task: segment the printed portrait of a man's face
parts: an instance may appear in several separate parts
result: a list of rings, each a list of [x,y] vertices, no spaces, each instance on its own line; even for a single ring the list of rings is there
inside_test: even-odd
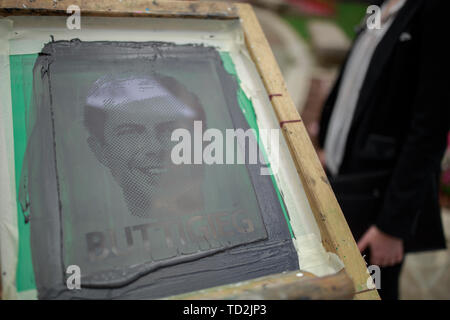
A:
[[[132,215],[145,218],[156,218],[162,214],[178,214],[182,211],[189,212],[202,210],[202,194],[201,190],[202,170],[198,167],[178,165],[173,164],[170,157],[174,143],[171,139],[172,131],[178,128],[193,130],[194,120],[205,121],[204,111],[197,97],[173,78],[159,74],[134,76],[105,76],[97,80],[90,89],[86,101],[84,116],[84,123],[89,135],[87,141],[97,160],[108,169],[122,190],[127,207]]]

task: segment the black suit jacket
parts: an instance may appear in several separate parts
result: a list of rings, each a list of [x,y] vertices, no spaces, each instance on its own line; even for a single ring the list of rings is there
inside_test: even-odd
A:
[[[338,199],[357,240],[372,223],[384,232],[404,239],[407,252],[444,248],[445,244],[438,200],[438,187],[441,161],[446,145],[446,136],[450,127],[450,59],[448,17],[450,0],[408,0],[375,51],[362,87],[349,134],[342,164],[337,179],[331,178]],[[319,139],[323,148],[328,125],[334,106],[342,76],[342,71],[323,109]]]

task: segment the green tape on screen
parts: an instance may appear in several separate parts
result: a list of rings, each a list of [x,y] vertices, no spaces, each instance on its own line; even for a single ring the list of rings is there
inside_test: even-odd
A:
[[[27,118],[32,95],[33,81],[33,67],[38,55],[36,54],[28,54],[24,55],[10,55],[11,90],[13,123],[14,147],[15,169],[16,194],[18,198],[22,165],[27,143]],[[17,291],[19,292],[34,289],[36,288],[31,257],[30,238],[30,224],[25,224],[24,215],[19,204],[17,205],[19,242],[18,245],[18,260],[16,280]],[[19,202],[17,197],[17,204]]]
[[[241,109],[250,127],[256,131],[259,146],[263,153],[266,163],[269,163],[269,167],[270,169],[270,164],[268,160],[266,152],[259,138],[259,130],[257,122],[257,118],[254,109],[252,101],[248,98],[243,90],[240,87],[237,96],[238,102]],[[228,52],[220,52],[221,59],[223,63],[225,70],[230,74],[236,78],[240,85],[240,80],[237,75],[237,70],[236,72],[235,66]],[[290,232],[292,239],[294,236],[287,211],[278,186],[275,179],[273,173],[270,176],[278,198]]]

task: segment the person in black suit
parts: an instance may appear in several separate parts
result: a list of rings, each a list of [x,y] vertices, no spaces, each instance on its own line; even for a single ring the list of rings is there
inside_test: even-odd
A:
[[[446,137],[450,127],[450,91],[447,78],[450,74],[450,52],[448,44],[447,26],[450,4],[447,0],[390,0],[384,2],[381,8],[381,29],[370,29],[366,25],[360,30],[334,87],[325,104],[320,122],[319,143],[324,151],[319,153],[344,214],[361,251],[369,263],[381,266],[381,287],[379,292],[382,299],[398,299],[398,281],[405,253],[445,248],[445,243],[438,199],[438,189],[441,161],[446,145]]]

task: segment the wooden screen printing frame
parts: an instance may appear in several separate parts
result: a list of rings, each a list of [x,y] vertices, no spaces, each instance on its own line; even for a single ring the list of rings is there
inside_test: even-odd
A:
[[[321,165],[302,121],[288,93],[284,80],[268,43],[252,8],[249,4],[218,2],[167,1],[144,0],[122,1],[106,0],[99,2],[88,0],[71,0],[70,4],[79,5],[83,16],[123,17],[219,19],[239,19],[244,33],[246,46],[268,93],[272,97],[271,102],[285,138],[321,234],[323,246],[329,252],[337,254],[346,267],[335,275],[323,277],[317,277],[305,272],[303,277],[298,277],[296,272],[274,275],[243,282],[238,286],[226,285],[176,296],[168,298],[206,299],[345,299],[353,297],[357,299],[380,299],[376,289],[360,290],[367,287],[368,271]],[[27,1],[23,0],[3,0],[0,6],[0,16],[14,16],[41,15],[45,16],[62,15],[67,16],[67,3],[44,0]]]

